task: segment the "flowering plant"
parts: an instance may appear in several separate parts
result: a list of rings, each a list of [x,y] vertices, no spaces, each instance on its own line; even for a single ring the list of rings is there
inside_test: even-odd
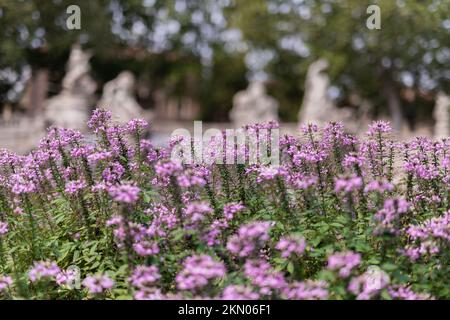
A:
[[[304,125],[297,135],[286,135],[279,140],[281,159],[279,167],[260,164],[183,164],[171,158],[171,151],[181,139],[174,139],[167,148],[156,148],[145,137],[147,122],[136,119],[125,125],[113,124],[109,111],[95,110],[88,124],[93,136],[88,138],[75,130],[52,128],[35,149],[23,157],[2,149],[0,153],[0,297],[10,299],[330,299],[450,299],[448,279],[450,232],[450,138],[434,141],[419,137],[408,143],[393,142],[389,123],[381,122],[372,123],[366,136],[360,138],[347,134],[340,123],[331,123],[322,129],[314,125]],[[276,128],[276,124],[258,124],[245,128],[254,132]]]

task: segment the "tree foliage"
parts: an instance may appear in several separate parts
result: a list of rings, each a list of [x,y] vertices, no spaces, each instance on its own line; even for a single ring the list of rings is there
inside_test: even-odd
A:
[[[247,79],[261,76],[268,81],[269,92],[280,101],[280,113],[283,120],[295,120],[301,100],[308,65],[317,58],[324,57],[330,61],[329,73],[342,103],[346,103],[349,95],[355,93],[373,103],[377,111],[387,110],[404,114],[430,106],[421,100],[405,101],[401,91],[408,87],[417,92],[432,92],[450,89],[450,39],[449,2],[440,0],[429,1],[323,0],[252,0],[189,1],[181,0],[116,0],[82,1],[56,0],[48,1],[26,0],[0,0],[0,70],[10,69],[20,73],[26,65],[36,68],[47,68],[53,71],[55,81],[61,78],[71,44],[77,41],[93,51],[93,73],[100,82],[108,81],[124,68],[130,69],[141,78],[150,79],[151,88],[162,87],[175,97],[191,96],[200,103],[204,120],[224,120],[231,105],[232,95],[244,87]],[[67,30],[65,23],[67,17],[66,8],[74,2],[81,7],[82,30]],[[381,30],[371,30],[366,27],[367,7],[376,3],[381,9]],[[0,79],[0,102],[15,100],[6,94],[19,79],[2,75]]]

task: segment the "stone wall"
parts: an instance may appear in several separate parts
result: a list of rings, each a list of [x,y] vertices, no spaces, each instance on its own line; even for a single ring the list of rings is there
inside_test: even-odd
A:
[[[43,119],[22,117],[24,118],[14,119],[6,123],[1,121],[0,122],[0,148],[4,148],[20,154],[26,153],[36,146],[39,141],[45,134],[45,128]]]

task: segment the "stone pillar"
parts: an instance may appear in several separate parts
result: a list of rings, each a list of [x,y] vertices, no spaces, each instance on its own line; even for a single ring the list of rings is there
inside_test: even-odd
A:
[[[435,121],[434,131],[434,135],[436,139],[445,138],[450,136],[450,97],[443,93],[444,92],[439,92],[436,100],[436,104],[433,112],[433,116]]]

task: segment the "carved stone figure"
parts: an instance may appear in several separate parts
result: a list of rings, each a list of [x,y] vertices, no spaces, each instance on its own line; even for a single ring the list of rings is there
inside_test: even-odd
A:
[[[305,91],[303,100],[299,114],[299,122],[306,123],[312,122],[322,126],[330,121],[342,121],[344,122],[352,116],[350,110],[340,109],[335,106],[329,97],[327,92],[329,87],[329,78],[324,72],[329,66],[328,62],[324,59],[319,59],[309,66],[306,78]]]
[[[135,79],[132,73],[128,71],[123,71],[114,79],[106,83],[103,89],[103,94],[101,99],[98,104],[98,106],[107,110],[111,111],[114,119],[123,123],[135,118],[143,117],[143,108],[136,102],[133,91],[135,83]]]
[[[278,121],[278,102],[273,98],[266,94],[265,88],[263,83],[258,81],[254,81],[249,84],[247,89],[236,94],[233,99],[233,107],[230,113],[230,119],[236,127],[240,127],[244,125],[275,120],[273,121]]]
[[[57,95],[48,100],[45,107],[45,119],[48,125],[79,129],[84,127],[88,118],[89,112],[88,112],[94,101],[94,93],[97,86],[89,74],[91,68],[89,64],[90,54],[82,51],[81,47],[76,44],[72,48],[66,68],[67,71],[62,82],[62,91]]]
[[[435,121],[434,132],[434,136],[438,139],[448,137],[450,136],[450,97],[442,92],[440,92],[437,97],[436,104],[434,109],[433,116]]]

